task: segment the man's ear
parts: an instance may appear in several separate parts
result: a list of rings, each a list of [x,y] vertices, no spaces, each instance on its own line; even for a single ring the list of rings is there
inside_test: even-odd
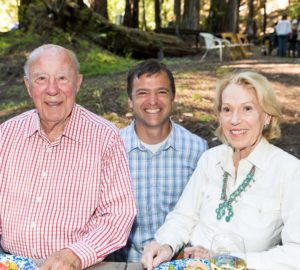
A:
[[[31,98],[32,96],[30,90],[30,84],[28,76],[24,76],[23,78],[24,82],[25,85],[28,93]]]
[[[133,102],[131,98],[129,96],[128,99],[128,104],[131,109],[133,108]]]
[[[77,84],[76,95],[79,91],[83,80],[83,75],[82,74],[78,74],[77,77]]]

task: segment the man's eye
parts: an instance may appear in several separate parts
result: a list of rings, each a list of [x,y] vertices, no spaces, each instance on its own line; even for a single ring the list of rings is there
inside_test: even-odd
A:
[[[47,81],[47,77],[45,76],[41,76],[37,77],[35,81],[38,83],[45,83]]]
[[[164,95],[166,95],[168,92],[165,90],[161,90],[160,89],[159,94]]]
[[[67,77],[65,76],[60,76],[59,78],[58,76],[58,81],[62,83],[64,83],[68,81]]]
[[[139,96],[142,96],[147,94],[147,92],[145,91],[140,91],[136,94]]]

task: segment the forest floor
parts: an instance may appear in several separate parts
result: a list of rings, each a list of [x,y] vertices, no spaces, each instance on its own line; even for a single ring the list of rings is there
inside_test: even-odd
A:
[[[274,143],[300,159],[300,58],[279,58],[275,56],[262,56],[257,53],[254,57],[236,61],[226,61],[221,65],[216,54],[210,54],[201,64],[200,59],[202,55],[180,59],[167,59],[167,63],[174,74],[176,85],[176,95],[173,110],[173,119],[195,133],[206,139],[211,147],[220,143],[215,136],[213,132],[216,126],[216,119],[213,112],[212,106],[214,95],[214,88],[217,80],[228,73],[243,70],[250,70],[259,72],[266,76],[271,82],[282,105],[283,116],[282,131],[282,138]],[[112,121],[120,128],[128,124],[132,118],[132,114],[127,104],[126,85],[126,71],[109,75],[96,76],[85,79],[78,97],[77,102],[94,112]],[[0,101],[6,100],[19,99],[20,105],[7,108],[2,106],[0,110],[0,123],[13,116],[32,107],[28,97],[24,93],[23,83],[20,78],[0,85]],[[14,89],[15,93],[9,96],[6,92],[8,88]]]

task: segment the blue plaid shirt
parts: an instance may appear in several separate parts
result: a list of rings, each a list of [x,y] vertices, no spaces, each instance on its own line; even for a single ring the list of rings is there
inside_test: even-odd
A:
[[[132,228],[126,247],[110,255],[108,260],[121,261],[140,261],[144,245],[148,242],[154,239],[154,234],[163,223],[167,214],[173,209],[190,177],[195,169],[198,161],[203,152],[207,149],[207,142],[203,139],[177,124],[172,121],[172,127],[170,135],[168,139],[155,154],[142,145],[135,131],[135,120],[129,126],[121,130],[121,136],[124,140],[129,160],[129,164],[138,213]]]

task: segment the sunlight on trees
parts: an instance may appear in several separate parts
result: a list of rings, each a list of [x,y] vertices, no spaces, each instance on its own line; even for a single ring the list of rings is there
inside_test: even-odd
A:
[[[2,0],[0,3],[0,32],[6,32],[16,27],[18,22],[18,8],[17,8],[19,0]]]

